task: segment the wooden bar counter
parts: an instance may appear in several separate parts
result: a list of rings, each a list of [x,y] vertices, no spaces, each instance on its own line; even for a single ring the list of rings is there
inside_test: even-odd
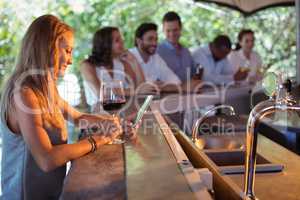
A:
[[[62,200],[87,200],[91,199],[95,200],[112,199],[135,199],[139,200],[146,199],[195,199],[196,197],[192,191],[185,177],[180,169],[168,144],[162,133],[157,122],[152,114],[147,114],[144,118],[142,126],[139,128],[137,140],[134,142],[127,142],[122,145],[105,145],[93,153],[88,154],[72,162],[71,167],[67,175],[61,197]]]

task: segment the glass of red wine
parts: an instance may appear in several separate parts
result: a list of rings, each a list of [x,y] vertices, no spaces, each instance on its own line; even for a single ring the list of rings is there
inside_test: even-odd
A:
[[[120,116],[121,114],[120,110],[124,104],[125,106],[126,100],[123,83],[122,81],[114,80],[113,80],[109,82],[103,82],[101,83],[100,96],[100,102],[102,105],[103,109],[113,115],[117,115]],[[115,139],[112,144],[119,144],[124,142],[123,140],[119,139]]]
[[[101,86],[100,95],[100,101],[102,105],[104,110],[112,114],[115,114],[115,112],[119,112],[122,107],[126,102],[125,94],[124,90],[123,83],[122,81],[112,81],[110,82],[102,82]]]

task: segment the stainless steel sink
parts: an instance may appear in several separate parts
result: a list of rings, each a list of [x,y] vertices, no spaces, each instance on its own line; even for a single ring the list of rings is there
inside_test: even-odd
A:
[[[239,149],[244,149],[245,143],[245,134],[243,133],[238,133],[240,134],[226,135],[208,135],[200,136],[200,137],[196,139],[195,144],[198,148],[202,150],[209,149],[222,149],[226,150]]]
[[[225,151],[213,150],[204,150],[205,154],[217,165],[221,173],[226,174],[237,174],[244,173],[245,169],[244,167],[245,159],[245,152],[242,150],[229,150]],[[277,172],[282,171],[284,166],[280,164],[276,164],[272,163],[262,156],[258,154],[257,153],[256,168],[256,172],[261,172],[259,173],[266,172]]]
[[[203,151],[208,157],[211,160],[215,163],[221,173],[226,174],[239,174],[244,173],[245,169],[244,165],[245,161],[245,132],[240,132],[228,135],[202,135],[197,138],[195,142],[196,147]],[[256,164],[256,172],[277,172],[283,170],[283,165],[277,164],[272,163],[266,159],[262,156],[258,154]]]

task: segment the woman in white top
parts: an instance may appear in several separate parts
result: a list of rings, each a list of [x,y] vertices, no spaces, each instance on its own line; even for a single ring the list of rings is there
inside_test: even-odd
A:
[[[136,87],[144,81],[144,76],[140,66],[133,55],[128,51],[124,50],[123,40],[118,28],[114,27],[104,27],[99,30],[94,34],[92,51],[90,56],[82,62],[81,67],[81,71],[84,81],[85,92],[86,96],[87,102],[91,106],[98,102],[99,98],[99,94],[101,82],[109,82],[113,80],[117,80],[122,81],[125,85],[125,87]]]
[[[260,80],[262,76],[261,77],[260,69],[262,66],[262,62],[260,57],[258,53],[253,50],[254,45],[255,41],[254,33],[252,30],[248,29],[244,29],[242,30],[241,30],[238,36],[238,42],[235,50],[231,52],[229,56],[229,60],[237,72],[240,68],[243,68],[249,70],[248,79],[248,81],[253,82]]]

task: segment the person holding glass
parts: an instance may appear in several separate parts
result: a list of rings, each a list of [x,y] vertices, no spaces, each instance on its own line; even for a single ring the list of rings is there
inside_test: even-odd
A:
[[[228,56],[231,51],[231,43],[230,38],[226,35],[217,35],[213,41],[206,45],[198,47],[193,53],[194,62],[198,65],[203,66],[203,79],[205,82],[217,84],[231,84],[233,81],[236,82],[244,80],[247,76],[248,72],[240,70],[235,70],[228,60]]]
[[[3,142],[1,172],[2,199],[14,200],[29,199],[59,199],[66,173],[66,163],[94,151],[102,145],[109,143],[120,135],[121,129],[118,118],[110,116],[88,114],[77,111],[59,96],[57,89],[57,80],[64,75],[65,71],[72,62],[73,42],[74,38],[72,28],[53,15],[44,15],[34,20],[28,29],[23,39],[17,63],[2,92],[1,103],[1,133]],[[67,144],[68,135],[65,120],[69,120],[78,126],[85,125],[87,129],[92,124],[101,124],[107,128],[104,130],[100,130],[97,135],[90,135],[86,138],[72,144]]]
[[[262,66],[262,63],[260,55],[254,50],[253,50],[255,42],[255,38],[254,33],[252,30],[248,29],[242,29],[238,35],[238,42],[234,51],[233,51],[229,54],[228,58],[231,64],[237,72],[240,69],[248,70],[249,72],[247,77],[247,81],[250,82],[255,82],[262,79],[262,75],[260,71]]]
[[[103,27],[94,34],[93,41],[92,51],[88,58],[82,62],[80,69],[84,80],[84,86],[87,103],[91,106],[95,105],[99,101],[100,93],[100,88],[102,83],[108,83],[114,81],[121,81],[125,88],[134,88],[136,87],[145,81],[143,72],[140,66],[135,58],[129,51],[125,50],[122,37],[118,28],[114,27]]]

